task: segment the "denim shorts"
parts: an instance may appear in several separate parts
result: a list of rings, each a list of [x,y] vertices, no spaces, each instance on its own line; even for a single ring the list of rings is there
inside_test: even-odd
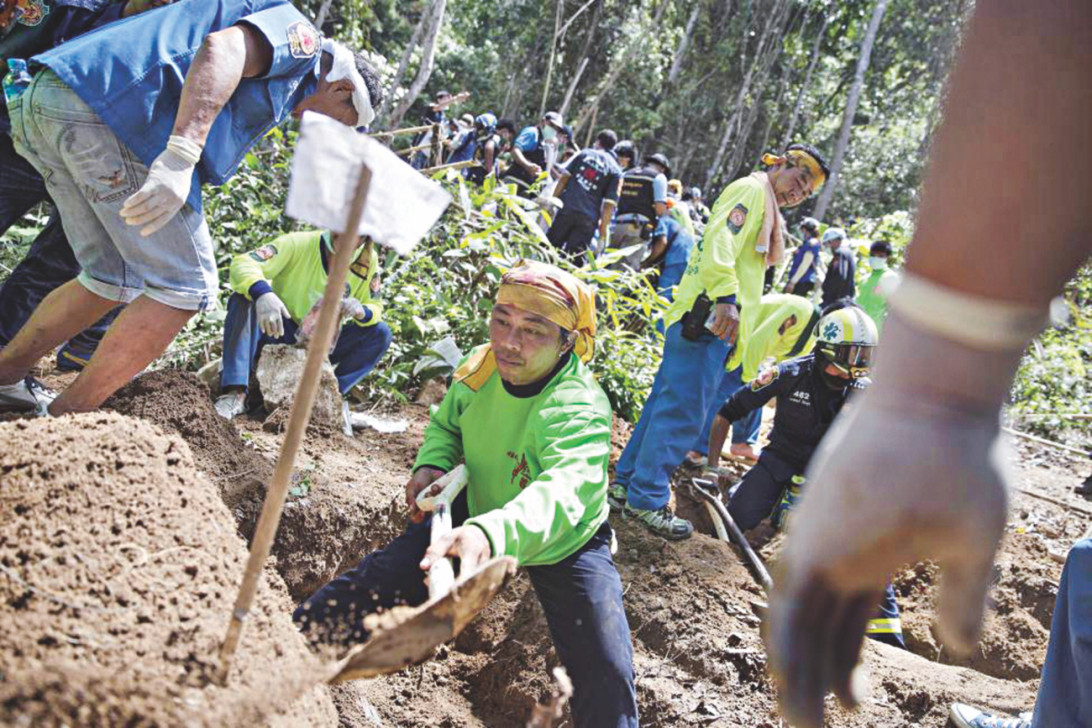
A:
[[[211,238],[204,217],[186,204],[167,224],[148,237],[142,237],[139,226],[130,226],[118,214],[126,199],[140,189],[149,171],[82,100],[49,69],[39,72],[23,94],[9,103],[14,147],[40,172],[60,214],[65,232],[82,270],[77,279],[88,291],[105,299],[127,303],[142,295],[176,309],[201,311],[215,304],[219,286]]]

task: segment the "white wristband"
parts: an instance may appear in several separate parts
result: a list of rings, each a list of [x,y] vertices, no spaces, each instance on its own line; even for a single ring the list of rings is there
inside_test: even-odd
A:
[[[177,135],[171,135],[168,140],[166,148],[191,165],[195,166],[200,160],[202,152],[202,146],[185,137]]]
[[[1047,325],[1049,319],[1047,307],[1037,307],[985,298],[954,290],[908,272],[890,298],[890,306],[911,326],[978,349],[993,350],[1021,349]]]

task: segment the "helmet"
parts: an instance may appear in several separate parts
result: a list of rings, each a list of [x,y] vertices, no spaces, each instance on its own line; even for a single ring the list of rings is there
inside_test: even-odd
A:
[[[676,179],[672,179],[668,181],[668,193],[676,197],[681,197],[683,188],[680,180]]]
[[[690,195],[695,199],[702,199],[702,190],[698,187],[692,187],[690,190]]]
[[[829,311],[819,320],[816,348],[817,356],[823,364],[832,364],[840,371],[854,378],[864,377],[869,374],[879,336],[877,328],[871,317],[858,305],[851,303],[835,310]],[[846,386],[846,380],[828,375],[823,371],[824,378],[833,389]]]
[[[817,232],[819,228],[819,221],[812,217],[805,217],[800,223],[801,228]],[[839,230],[836,227],[835,230]]]
[[[847,239],[847,234],[844,229],[835,227],[830,227],[823,233],[821,241],[824,245],[835,240],[843,240]]]
[[[646,163],[654,163],[660,165],[663,169],[665,175],[670,176],[671,172],[670,164],[666,156],[660,153],[657,153],[650,156],[646,159]]]
[[[495,115],[489,112],[478,115],[474,120],[475,126],[481,131],[490,134],[494,133],[498,122]]]
[[[624,156],[636,161],[637,153],[634,143],[630,140],[622,140],[617,143],[612,150],[617,158]]]

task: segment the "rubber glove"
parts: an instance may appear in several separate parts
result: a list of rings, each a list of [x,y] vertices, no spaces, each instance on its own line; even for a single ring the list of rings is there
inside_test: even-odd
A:
[[[766,639],[771,669],[779,683],[780,700],[786,721],[800,728],[817,728],[823,724],[823,698],[830,689],[848,706],[856,702],[851,682],[866,628],[887,580],[901,566],[932,558],[941,565],[942,575],[938,609],[940,637],[954,651],[969,652],[977,640],[994,557],[1006,519],[1006,444],[999,437],[999,407],[1021,353],[981,352],[910,329],[894,315],[885,328],[885,351],[881,351],[876,384],[848,406],[825,437],[807,473],[808,498],[802,499],[775,574]],[[943,376],[925,362],[943,362]]]
[[[351,318],[366,322],[367,320],[367,311],[361,303],[356,298],[346,297],[341,300],[340,316],[342,319]]]
[[[258,298],[255,305],[260,330],[267,336],[276,339],[282,338],[284,334],[284,318],[290,318],[289,312],[280,298],[274,292],[267,292]]]
[[[141,235],[147,237],[163,227],[183,207],[190,192],[194,169],[200,159],[202,147],[194,142],[181,136],[172,135],[169,139],[165,150],[153,161],[145,181],[140,190],[126,200],[119,212],[128,225],[141,227]]]

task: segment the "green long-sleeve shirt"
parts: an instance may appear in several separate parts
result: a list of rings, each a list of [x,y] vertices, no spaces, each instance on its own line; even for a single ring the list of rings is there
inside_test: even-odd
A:
[[[536,395],[504,384],[495,370],[474,390],[466,380],[455,382],[430,420],[414,468],[429,466],[448,471],[464,459],[468,472],[467,492],[470,517],[466,523],[482,528],[491,543],[493,554],[514,556],[521,565],[547,565],[559,562],[584,545],[607,518],[607,472],[611,443],[611,409],[606,396],[585,365],[573,355]],[[471,352],[470,360],[482,351]]]
[[[253,251],[236,255],[231,262],[229,281],[233,290],[249,298],[271,290],[283,301],[293,321],[299,324],[323,294],[327,279],[323,248],[329,251],[330,231],[305,231],[285,234]],[[378,268],[378,257],[373,247],[365,276],[361,276],[357,270],[350,269],[346,283],[348,295],[358,300],[369,314],[364,320],[352,319],[354,323],[363,326],[376,325],[382,318],[382,302],[372,299],[371,282]]]
[[[687,268],[678,286],[674,301],[664,316],[665,327],[679,321],[691,308],[702,291],[713,301],[733,295],[745,313],[748,306],[757,306],[761,297],[766,264],[765,255],[754,250],[762,231],[765,212],[765,190],[763,184],[752,175],[737,180],[727,187],[717,200],[701,240],[691,252]]]

